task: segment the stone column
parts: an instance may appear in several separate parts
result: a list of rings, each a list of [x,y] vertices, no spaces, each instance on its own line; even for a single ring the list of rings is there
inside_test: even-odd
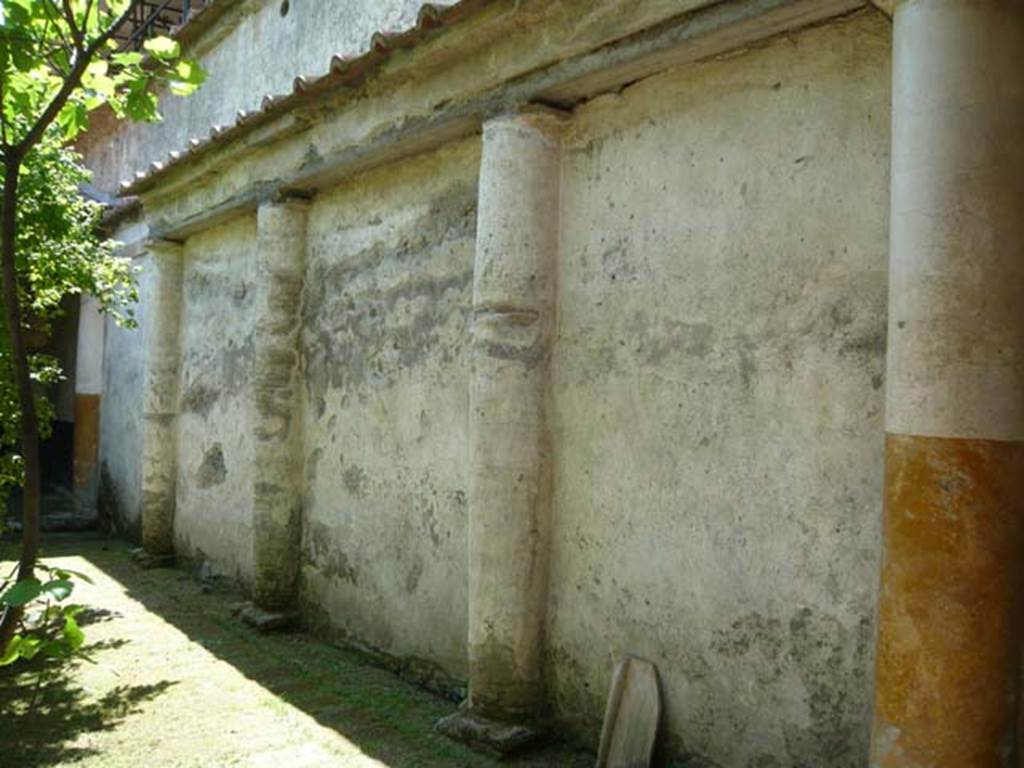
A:
[[[142,539],[145,563],[155,564],[173,557],[173,534],[177,465],[177,429],[179,377],[179,334],[182,291],[183,256],[180,243],[154,239],[146,244],[148,257],[145,270],[150,273],[143,278],[148,282],[143,324],[144,363],[142,489]]]
[[[301,301],[305,264],[307,203],[298,200],[261,205],[257,218],[257,249],[258,275],[256,300],[255,361],[253,392],[252,431],[254,458],[253,522],[254,602],[263,611],[285,612],[293,605],[299,558],[302,478],[301,460],[300,359]]]
[[[74,489],[76,506],[83,511],[94,511],[96,507],[98,446],[101,402],[103,383],[103,367],[105,320],[99,309],[97,300],[90,296],[81,296],[80,303],[75,373],[74,437],[73,454]]]
[[[542,650],[547,598],[551,482],[550,451],[545,412],[558,250],[562,118],[553,112],[530,111],[497,118],[485,124],[479,186],[479,202],[473,300],[473,370],[470,393],[469,582],[469,711],[471,716],[499,722],[530,722],[538,716],[543,694]]]
[[[1014,760],[1021,657],[1024,574],[1024,4],[1016,0],[907,0],[897,3],[894,18],[892,177],[884,549],[880,593],[874,722],[870,765],[874,768],[1007,768]]]

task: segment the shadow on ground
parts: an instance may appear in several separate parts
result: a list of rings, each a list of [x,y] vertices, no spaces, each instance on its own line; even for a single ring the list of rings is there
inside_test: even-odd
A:
[[[72,763],[94,754],[94,749],[73,744],[82,733],[94,733],[114,728],[127,717],[138,710],[142,703],[157,697],[174,684],[168,681],[147,685],[120,685],[96,699],[73,681],[74,666],[85,662],[62,665],[51,662],[33,662],[0,674],[0,721],[11,733],[0,736],[3,746],[4,764],[21,768],[41,768]]]
[[[435,721],[455,710],[454,704],[407,684],[391,672],[369,665],[361,655],[298,634],[258,635],[231,614],[240,597],[225,587],[202,586],[180,570],[141,570],[129,561],[127,544],[90,534],[50,536],[45,553],[51,557],[77,555],[104,574],[118,590],[97,597],[109,601],[96,658],[118,666],[126,680],[98,698],[86,697],[75,671],[43,681],[34,713],[25,714],[32,696],[34,670],[27,669],[6,680],[0,671],[0,709],[18,715],[15,741],[0,732],[0,753],[19,749],[11,765],[39,768],[79,761],[84,765],[133,765],[129,755],[133,729],[141,730],[138,738],[162,745],[139,754],[137,765],[266,765],[278,768],[325,765],[412,768],[498,766],[580,768],[593,765],[594,756],[558,744],[504,763],[472,752],[434,732]],[[176,722],[175,733],[186,733],[179,745],[162,746],[174,740],[153,735],[152,729],[166,726],[155,717]],[[165,682],[138,686],[140,668]],[[165,642],[176,649],[163,656],[146,645]],[[194,707],[225,710],[200,712],[203,722],[192,725]],[[144,614],[146,621],[120,617],[119,612]],[[148,715],[130,716],[149,700]],[[122,732],[105,740],[101,733],[115,727]],[[179,683],[182,689],[161,700],[160,696]],[[159,749],[178,750],[162,757]],[[139,638],[140,632],[161,635]]]

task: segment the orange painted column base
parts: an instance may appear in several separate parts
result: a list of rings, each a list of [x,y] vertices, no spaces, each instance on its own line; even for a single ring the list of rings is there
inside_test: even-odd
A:
[[[886,444],[885,526],[876,669],[875,716],[870,768],[1011,768],[1015,759],[1024,603],[1024,442],[889,435]]]
[[[78,393],[75,397],[73,461],[74,484],[76,494],[88,494],[94,485],[94,481],[98,452],[101,394],[84,394]]]

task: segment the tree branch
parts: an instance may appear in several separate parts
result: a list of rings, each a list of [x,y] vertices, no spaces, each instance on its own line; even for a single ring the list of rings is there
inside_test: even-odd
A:
[[[0,139],[5,157],[8,149],[8,137],[5,96],[6,70],[0,73]]]
[[[119,17],[101,34],[76,56],[73,66],[65,78],[61,87],[21,141],[11,149],[19,160],[38,142],[57,116],[79,84],[89,64],[96,53],[130,17],[134,11],[144,0],[133,0]]]
[[[94,4],[94,0],[87,0],[87,2],[83,17],[83,25],[86,31],[89,29],[89,18]]]
[[[57,34],[64,48],[69,50],[74,48],[73,42],[66,37],[62,25],[56,21],[64,17],[56,4],[55,0],[43,0],[43,6],[47,11],[47,20],[53,24]]]
[[[69,0],[62,0],[63,16],[67,22],[71,32],[75,45],[76,50],[80,52],[83,48],[83,32],[79,30],[75,22],[73,9]]]

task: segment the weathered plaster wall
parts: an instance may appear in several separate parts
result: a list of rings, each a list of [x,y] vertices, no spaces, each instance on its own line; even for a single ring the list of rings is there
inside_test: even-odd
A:
[[[550,412],[556,466],[546,677],[555,711],[587,730],[599,725],[612,664],[624,652],[642,653],[660,665],[668,707],[668,730],[677,750],[707,754],[725,767],[859,766],[865,754],[881,493],[889,143],[889,26],[879,15],[864,14],[735,55],[659,75],[577,110],[564,165],[558,310]],[[469,336],[479,143],[473,139],[363,174],[317,195],[309,208],[307,281],[303,310],[304,483],[301,600],[305,616],[395,655],[425,659],[466,677],[466,523]],[[255,225],[251,216],[189,238],[185,253],[176,535],[179,554],[207,559],[217,571],[247,579],[251,571],[251,386]],[[458,63],[439,38],[349,103],[341,98],[309,132],[254,151],[191,182],[158,189],[145,205],[155,221],[188,215],[375,134],[376,130],[531,67],[568,42],[557,34],[540,37],[525,22],[520,32]],[[200,131],[254,93],[286,89],[296,71],[319,71],[340,38],[325,14],[352,12],[369,30],[388,25],[372,13],[413,13],[418,2],[375,4],[373,12],[293,0],[289,18],[273,17],[277,3],[265,3],[205,55],[224,70],[217,86],[173,113],[163,127],[126,128],[115,155],[91,154],[109,181]],[[109,332],[102,457],[126,512],[137,512],[141,352],[136,332]],[[596,41],[627,29],[618,7],[575,0],[561,4],[565,30]],[[678,3],[649,1],[647,20],[679,11]],[[275,38],[279,24],[316,26],[310,39],[297,27]],[[252,40],[279,55],[251,58]],[[422,63],[422,80],[402,75]],[[578,23],[585,5],[597,21]]]
[[[207,72],[209,84],[187,99],[168,97],[160,109],[166,118],[162,123],[137,125],[125,124],[116,127],[116,142],[103,137],[81,143],[95,172],[95,184],[106,191],[115,191],[127,170],[143,168],[154,160],[163,159],[170,149],[185,149],[191,137],[205,137],[213,125],[232,123],[238,111],[258,109],[263,96],[290,92],[294,78],[299,75],[320,75],[326,71],[332,55],[355,56],[368,51],[371,37],[376,31],[414,26],[422,0],[347,0],[343,2],[324,2],[320,0],[290,0],[288,14],[281,15],[282,0],[247,0],[217,23],[187,53],[200,61]]]
[[[672,740],[727,767],[862,767],[866,752],[881,499],[889,138],[889,27],[879,15],[869,14],[781,39],[759,50],[667,73],[580,108],[564,165],[562,246],[557,345],[553,366],[553,430],[556,464],[548,671],[553,699],[560,714],[599,723],[613,662],[626,651],[650,657],[660,668]]]
[[[305,461],[307,474],[303,551],[303,601],[309,613],[326,615],[333,625],[391,654],[429,659],[456,676],[465,676],[467,619],[466,528],[468,384],[468,323],[470,318],[479,141],[472,140],[368,174],[316,199],[309,213],[304,336],[306,355]]]
[[[245,217],[188,239],[185,250],[180,341],[180,414],[178,424],[178,475],[175,520],[175,549],[180,555],[209,562],[214,571],[248,582],[252,572],[251,554],[252,493],[251,386],[253,355],[255,257],[255,218]]]
[[[139,270],[138,281],[139,302],[134,306],[134,316],[138,327],[133,329],[120,327],[109,317],[105,319],[104,372],[103,395],[100,412],[100,480],[98,502],[100,511],[117,529],[135,538],[139,536],[141,494],[142,413],[144,362],[143,331],[152,294],[152,274],[147,268],[147,259],[143,254],[134,260],[134,266]],[[114,234],[116,240],[126,243],[134,243],[145,235],[145,225],[136,224],[124,227]]]

